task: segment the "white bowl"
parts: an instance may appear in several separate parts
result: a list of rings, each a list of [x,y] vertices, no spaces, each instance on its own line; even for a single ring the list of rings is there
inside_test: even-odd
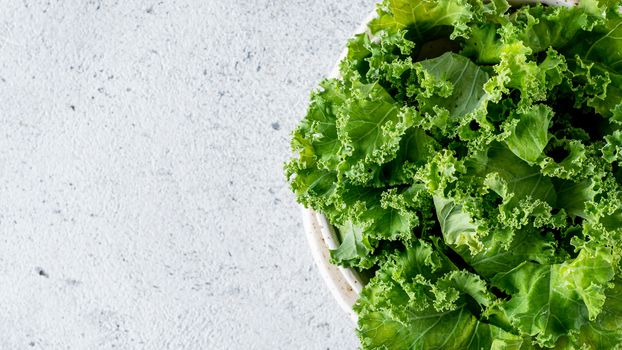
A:
[[[316,264],[324,281],[332,294],[344,311],[348,313],[355,322],[357,317],[352,308],[364,284],[355,270],[334,265],[330,263],[330,250],[336,249],[340,243],[332,225],[327,220],[323,214],[314,211],[303,207],[302,212],[306,235]],[[543,0],[539,1],[550,6],[575,6],[579,0]],[[367,31],[367,24],[377,15],[374,10],[357,29],[354,34],[358,34]],[[340,78],[339,64],[348,52],[344,49],[330,75],[331,78]],[[539,2],[534,0],[510,0],[510,4],[517,5]]]

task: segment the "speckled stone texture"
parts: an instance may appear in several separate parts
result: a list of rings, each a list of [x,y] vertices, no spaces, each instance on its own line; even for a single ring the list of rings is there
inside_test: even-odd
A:
[[[329,294],[313,264],[303,232],[300,214],[282,174],[282,164],[290,154],[288,135],[305,113],[309,91],[328,73],[347,38],[373,7],[374,1],[299,0],[293,1],[180,0],[155,2],[94,0],[52,1],[5,0],[0,15],[0,349],[353,349],[358,347],[353,324]]]

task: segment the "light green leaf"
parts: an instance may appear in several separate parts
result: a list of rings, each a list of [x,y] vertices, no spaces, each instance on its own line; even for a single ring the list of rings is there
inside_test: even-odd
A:
[[[350,220],[345,224],[338,228],[343,239],[340,245],[337,249],[331,251],[331,257],[333,262],[343,266],[350,267],[360,265],[362,259],[363,259],[371,252],[371,247],[363,232],[364,228],[353,224]]]
[[[552,109],[544,105],[535,105],[522,112],[518,112],[514,115],[515,121],[508,124],[508,131],[510,135],[505,141],[511,151],[517,156],[530,164],[536,163],[543,155],[543,151],[550,139],[550,135],[548,131],[553,114]]]
[[[578,335],[564,339],[556,346],[561,349],[588,349],[593,350],[606,349],[619,350],[622,346],[622,283],[619,279],[614,282],[614,288],[608,289],[605,293],[606,300],[601,313],[596,320],[585,325],[581,329]]]
[[[616,162],[622,162],[622,131],[616,130],[613,134],[605,137],[606,145],[602,148],[603,158],[610,162],[618,161]]]
[[[341,150],[341,144],[337,136],[337,111],[344,102],[346,97],[342,83],[335,79],[322,81],[320,90],[312,94],[311,101],[306,117],[297,128],[294,133],[292,141],[292,149],[300,153],[300,159],[306,162],[317,162],[320,167],[329,168],[334,168],[339,161],[339,154]]]
[[[532,200],[540,200],[554,207],[557,201],[557,196],[553,185],[550,178],[543,175],[538,167],[531,166],[516,156],[505,146],[498,144],[494,144],[489,148],[487,152],[480,154],[469,160],[468,165],[474,173],[482,177],[489,176],[487,180],[487,186],[493,190],[505,200],[506,206],[510,209],[519,205],[520,201],[528,198]]]
[[[383,30],[392,30],[409,29],[417,40],[427,39],[431,36],[438,35],[438,32],[447,28],[454,28],[452,36],[464,35],[467,30],[467,24],[473,17],[472,7],[467,0],[440,0],[436,1],[426,0],[384,0],[379,7],[378,17],[370,23],[370,27],[373,33]]]
[[[589,218],[585,210],[586,203],[593,201],[597,193],[597,192],[594,188],[595,182],[590,179],[575,183],[567,180],[559,180],[555,181],[555,186],[557,190],[558,202],[561,208],[565,209],[570,215],[585,218]]]
[[[452,246],[467,246],[474,253],[483,250],[483,245],[480,239],[481,233],[478,233],[478,228],[469,215],[462,210],[462,206],[449,199],[441,197],[440,195],[434,195],[434,201],[437,217],[443,234],[443,238],[446,243]]]
[[[399,192],[395,189],[384,190],[371,188],[363,188],[359,186],[348,186],[341,189],[339,193],[340,202],[336,205],[344,209],[345,216],[358,226],[363,228],[365,237],[373,247],[378,240],[394,240],[401,239],[407,241],[413,238],[412,230],[418,223],[418,217],[409,205],[407,196],[409,192],[405,189]]]
[[[359,318],[359,328],[363,349],[375,349],[398,350],[408,349],[429,350],[470,350],[493,349],[517,350],[526,348],[525,341],[521,338],[505,331],[498,327],[479,321],[462,305],[458,310],[439,312],[427,310],[416,312],[405,311],[405,322],[396,320],[392,316],[390,312],[384,310],[367,313]]]
[[[400,142],[399,149],[395,158],[384,166],[374,169],[375,184],[385,184],[394,185],[412,182],[413,174],[416,169],[424,165],[433,156],[436,149],[440,148],[439,144],[421,128],[412,127],[406,131]]]
[[[622,73],[622,18],[618,17],[613,17],[604,24],[596,26],[591,33],[584,33],[576,38],[575,42],[569,49],[570,53],[579,55],[581,58],[591,62],[598,62],[604,64],[612,70],[618,73]]]
[[[483,281],[470,273],[453,270],[445,259],[433,251],[429,245],[421,243],[381,268],[376,277],[366,286],[356,307],[359,313],[358,329],[363,349],[436,349],[440,350],[521,349],[524,343],[522,338],[509,333],[494,325],[482,322],[475,317],[469,309],[490,305],[491,298]]]
[[[507,273],[495,276],[492,280],[493,284],[512,295],[512,299],[500,305],[512,322],[524,335],[533,336],[541,347],[553,347],[560,337],[569,335],[600,315],[605,298],[604,290],[614,275],[611,256],[607,249],[599,249],[592,250],[582,249],[578,257],[567,263],[551,265],[543,265],[527,262]]]
[[[397,154],[402,135],[412,124],[411,115],[407,112],[402,113],[390,95],[378,84],[358,86],[358,89],[355,95],[343,106],[338,124],[339,139],[342,141],[349,165],[346,175],[353,181],[363,185],[372,179],[373,167],[383,164],[393,159]]]
[[[446,53],[439,57],[420,62],[416,68],[420,86],[417,99],[419,103],[421,112],[432,117],[432,124],[447,131],[463,122],[463,119],[482,105],[485,94],[483,87],[488,80],[488,73],[465,57],[451,53]],[[443,112],[438,112],[441,107]]]
[[[541,264],[546,264],[553,263],[557,259],[554,238],[550,235],[545,235],[532,228],[526,228],[514,233],[509,240],[499,239],[497,232],[485,237],[482,242],[486,249],[478,254],[472,256],[465,254],[461,254],[464,258],[478,273],[487,278],[491,278],[496,275],[505,273],[512,270],[525,261],[532,261]]]

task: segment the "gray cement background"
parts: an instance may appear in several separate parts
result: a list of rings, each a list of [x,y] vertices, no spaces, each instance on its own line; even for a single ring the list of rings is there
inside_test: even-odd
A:
[[[239,1],[221,0],[137,1],[80,0],[64,1],[0,0],[0,253],[0,349],[354,349],[357,345],[352,323],[333,300],[315,268],[303,234],[300,215],[282,175],[281,166],[289,154],[289,134],[304,113],[309,91],[329,72],[346,39],[374,6],[372,0]]]

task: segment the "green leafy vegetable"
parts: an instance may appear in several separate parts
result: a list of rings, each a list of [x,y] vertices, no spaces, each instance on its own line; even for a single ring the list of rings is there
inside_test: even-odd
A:
[[[595,349],[622,349],[622,70],[622,19],[619,0],[582,0],[574,7],[524,6],[511,9],[506,0],[384,0],[367,33],[357,35],[348,43],[348,53],[340,66],[341,78],[326,79],[312,96],[308,113],[293,134],[292,147],[297,156],[286,165],[286,173],[299,202],[325,214],[340,232],[342,244],[331,253],[333,263],[364,271],[371,277],[354,308],[359,316],[358,331],[363,349]]]

